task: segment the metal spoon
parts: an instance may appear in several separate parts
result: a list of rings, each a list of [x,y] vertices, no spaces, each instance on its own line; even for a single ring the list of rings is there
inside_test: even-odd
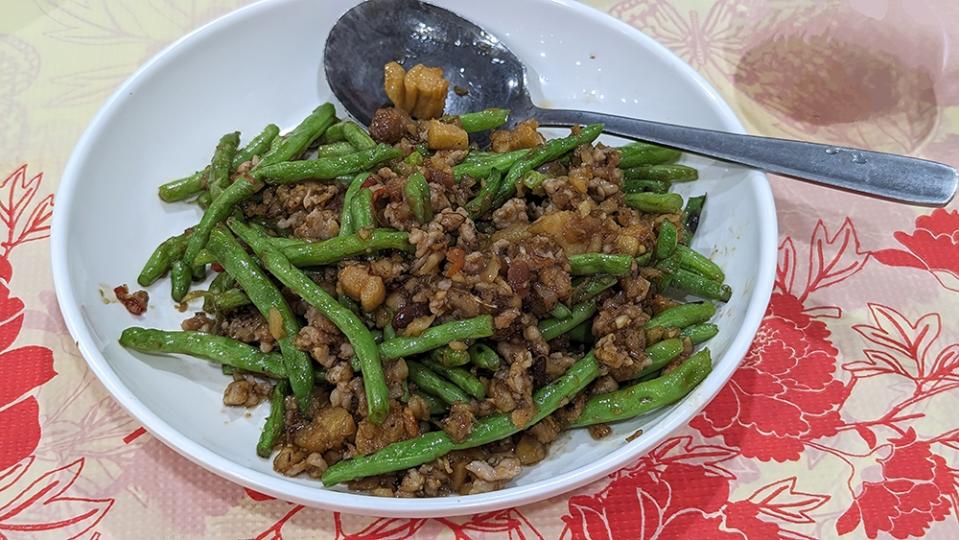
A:
[[[355,118],[368,125],[375,110],[388,102],[383,87],[383,66],[393,59],[409,67],[416,63],[442,67],[451,84],[445,112],[455,114],[495,107],[509,108],[513,118],[535,117],[542,126],[564,126],[602,122],[609,134],[657,143],[771,172],[848,190],[914,204],[940,206],[949,203],[957,189],[957,170],[944,164],[900,155],[798,141],[744,135],[661,123],[589,111],[546,109],[534,106],[527,91],[525,66],[501,41],[478,26],[445,9],[415,0],[370,0],[353,7],[336,22],[327,39],[324,60],[327,79],[335,95]],[[456,87],[469,91],[466,95],[453,94]]]

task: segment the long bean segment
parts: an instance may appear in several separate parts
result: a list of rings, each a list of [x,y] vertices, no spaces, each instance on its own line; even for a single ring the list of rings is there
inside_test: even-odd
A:
[[[398,337],[384,341],[380,346],[380,352],[383,358],[391,359],[410,356],[430,351],[454,341],[460,341],[488,337],[493,334],[493,326],[492,315],[481,315],[473,318],[458,321],[450,322],[428,328],[417,337]]]
[[[218,364],[227,365],[245,371],[266,375],[270,377],[284,379],[288,375],[281,356],[275,353],[265,353],[254,347],[228,337],[193,331],[169,331],[136,327],[129,327],[122,332],[119,342],[124,347],[148,354],[183,354],[205,359]]]
[[[318,107],[295,128],[285,136],[275,138],[270,150],[262,158],[254,170],[264,168],[274,164],[288,161],[297,157],[315,140],[322,135],[334,120],[335,109],[331,103],[324,103]]]
[[[623,169],[628,169],[644,165],[653,165],[673,162],[679,159],[682,153],[678,150],[641,142],[635,142],[620,148],[621,157],[619,167]]]
[[[359,150],[371,148],[375,147],[377,143],[373,140],[367,132],[357,124],[351,121],[345,121],[343,127],[343,136],[352,146]]]
[[[188,240],[186,249],[183,255],[183,260],[173,264],[187,264],[195,260],[200,251],[206,244],[214,227],[228,217],[232,212],[236,204],[251,196],[262,188],[263,184],[247,175],[241,175],[211,203],[204,213],[199,223],[194,229]],[[178,298],[174,296],[175,300],[180,301],[182,297]]]
[[[372,200],[372,191],[368,188],[361,188],[351,202],[350,207],[352,225],[355,231],[359,231],[363,229],[368,229],[376,225],[376,220],[373,209]]]
[[[710,339],[718,334],[719,329],[717,325],[709,323],[704,323],[702,324],[697,324],[686,327],[681,332],[681,336],[688,337],[693,344],[700,344]]]
[[[270,412],[267,418],[256,447],[256,451],[259,456],[263,458],[268,458],[272,453],[272,451],[283,431],[284,425],[285,408],[284,404],[285,398],[289,390],[289,385],[287,381],[282,381],[275,385],[272,391],[270,401]]]
[[[372,335],[361,319],[348,309],[344,307],[311,279],[291,264],[280,251],[274,248],[266,237],[238,220],[230,219],[228,223],[231,229],[247,243],[259,257],[264,267],[282,283],[325,316],[339,328],[351,343],[361,368],[368,407],[368,417],[375,423],[382,423],[389,411],[389,393],[380,359],[380,353]]]
[[[430,351],[430,357],[436,364],[451,368],[461,366],[470,362],[470,358],[467,350],[455,350],[447,345]]]
[[[150,256],[141,271],[137,279],[138,283],[142,286],[149,286],[169,271],[173,262],[181,257],[186,247],[189,234],[184,233],[169,238],[161,243]]]
[[[281,248],[283,255],[288,258],[291,263],[299,267],[329,265],[350,257],[365,255],[388,249],[394,249],[402,251],[410,251],[412,247],[408,240],[408,233],[391,229],[372,229],[367,240],[358,234],[335,237],[319,242],[305,242]]]
[[[647,192],[656,193],[667,193],[670,186],[668,182],[657,180],[633,179],[623,181],[623,190],[626,194]]]
[[[676,268],[671,271],[669,277],[669,285],[675,288],[703,299],[716,300],[726,302],[731,298],[732,290],[730,286],[717,281],[712,280],[701,275],[681,268]]]
[[[655,248],[655,257],[658,259],[664,259],[670,257],[677,248],[678,240],[678,230],[672,222],[666,220],[661,223]]]
[[[470,402],[469,396],[458,387],[452,383],[445,380],[432,370],[417,362],[413,361],[407,362],[409,378],[422,391],[438,398],[450,405],[456,402]]]
[[[582,278],[574,283],[574,287],[569,300],[571,304],[576,305],[591,299],[597,296],[604,291],[614,286],[619,281],[616,277],[609,275],[595,275]]]
[[[492,108],[481,111],[463,114],[459,116],[460,124],[463,129],[468,133],[488,130],[497,128],[505,124],[509,118],[509,110],[498,108]]]
[[[490,347],[482,343],[475,343],[468,350],[472,364],[479,368],[491,371],[496,371],[502,363],[501,359],[497,353]]]
[[[493,170],[482,183],[481,188],[471,200],[466,203],[465,208],[470,216],[475,219],[483,215],[491,208],[502,179],[502,172]]]
[[[301,411],[309,411],[313,385],[313,365],[309,357],[295,346],[293,340],[300,330],[300,324],[280,291],[233,236],[221,227],[217,227],[210,236],[209,248],[215,255],[218,261],[237,282],[263,317],[269,321],[279,317],[281,322],[282,334],[272,336],[278,341],[291,386]]]
[[[225,135],[221,138],[217,146],[209,168],[209,173],[207,184],[209,190],[212,198],[215,199],[229,186],[233,158],[237,150],[239,143],[239,132],[233,132]]]
[[[683,214],[683,223],[685,232],[683,242],[684,244],[688,245],[692,237],[698,229],[703,209],[707,199],[705,194],[700,196],[690,197],[687,202]]]
[[[638,179],[664,181],[669,182],[686,181],[690,181],[698,179],[698,172],[695,168],[683,165],[673,164],[660,164],[658,165],[641,165],[623,170],[623,175],[626,180]]]
[[[541,165],[559,158],[581,145],[591,143],[603,132],[604,124],[592,124],[583,128],[576,134],[563,138],[550,140],[543,145],[532,150],[526,155],[520,159],[512,166],[501,184],[493,205],[495,207],[499,207],[514,195],[516,188],[516,183],[523,175]]]
[[[349,185],[344,195],[340,219],[340,225],[339,236],[345,236],[350,235],[356,232],[352,217],[352,202],[362,187],[366,180],[371,175],[367,172],[357,174]]]
[[[480,400],[485,399],[486,395],[485,387],[479,379],[468,370],[460,367],[448,367],[432,360],[424,360],[423,364],[451,382],[459,388],[474,398]]]
[[[254,172],[255,176],[272,184],[282,184],[291,183],[307,180],[327,180],[368,170],[377,164],[402,156],[402,151],[389,145],[381,144],[374,147],[343,155],[313,160],[287,161],[257,167]]]
[[[711,370],[711,361],[708,349],[703,349],[692,356],[675,369],[655,379],[638,383],[620,390],[594,396],[588,400],[580,416],[572,423],[571,427],[581,427],[601,423],[615,422],[632,418],[679,401],[707,377]]]
[[[408,177],[404,187],[404,198],[413,215],[420,224],[425,224],[432,220],[433,214],[430,197],[430,188],[425,177],[421,172],[417,171],[412,174]]]
[[[714,315],[716,310],[715,305],[709,302],[701,302],[678,305],[667,309],[650,319],[643,327],[649,329],[657,327],[674,328],[684,328],[691,325],[706,322]]]
[[[585,253],[568,257],[572,275],[580,275],[607,274],[615,276],[623,276],[629,274],[634,259],[628,255],[621,255],[597,253]]]
[[[261,132],[252,139],[243,147],[237,150],[232,159],[231,168],[236,169],[242,164],[253,159],[254,156],[263,156],[270,148],[273,141],[279,134],[280,128],[274,124],[268,124]]]
[[[681,339],[675,338],[670,338],[658,342],[646,348],[645,353],[650,362],[635,378],[640,378],[652,373],[660,371],[683,352],[683,343]]]
[[[518,427],[513,424],[509,414],[500,413],[482,418],[475,423],[472,431],[462,442],[456,443],[443,431],[430,432],[415,438],[394,443],[379,451],[365,456],[359,456],[338,462],[329,468],[322,478],[324,485],[328,486],[364,477],[400,470],[430,462],[452,451],[472,448],[507,437],[540,421],[563,405],[595,379],[599,373],[599,364],[591,353],[572,365],[563,376],[535,392],[533,401],[537,411],[527,424]]]
[[[679,194],[675,193],[650,193],[633,193],[625,195],[625,204],[642,212],[660,214],[676,213],[682,210],[683,200]]]
[[[571,330],[594,315],[597,309],[597,304],[595,300],[589,300],[573,307],[571,316],[564,319],[545,319],[540,321],[538,325],[539,330],[544,340],[549,341]]]
[[[530,153],[530,149],[523,149],[513,151],[476,157],[469,157],[461,163],[453,167],[454,176],[457,180],[464,175],[468,175],[477,178],[484,178],[490,175],[494,171],[504,172],[508,170],[519,160]]]

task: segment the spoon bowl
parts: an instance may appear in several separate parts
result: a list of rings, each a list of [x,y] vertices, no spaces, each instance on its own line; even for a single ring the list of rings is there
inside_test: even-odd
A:
[[[434,67],[441,67],[450,83],[445,113],[455,115],[496,106],[510,108],[513,118],[525,118],[533,107],[526,88],[525,69],[517,57],[498,39],[478,26],[448,10],[416,0],[379,0],[364,2],[347,11],[337,22],[327,38],[324,55],[326,78],[335,95],[357,120],[368,125],[374,111],[389,103],[383,85],[383,65],[395,60],[408,68],[418,63]]]

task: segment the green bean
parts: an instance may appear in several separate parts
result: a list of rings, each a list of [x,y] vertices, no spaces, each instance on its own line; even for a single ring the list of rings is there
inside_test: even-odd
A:
[[[205,189],[205,182],[208,172],[207,167],[188,176],[170,181],[163,184],[158,188],[158,194],[161,200],[169,203],[184,200],[194,195],[199,193]]]
[[[614,422],[629,419],[671,404],[680,400],[687,395],[707,377],[711,370],[711,361],[708,349],[703,349],[692,356],[675,369],[655,379],[640,383],[612,392],[596,395],[589,399],[578,418],[572,422],[571,427],[581,427],[601,423]]]
[[[232,166],[232,160],[236,153],[239,142],[239,132],[233,132],[225,135],[220,139],[216,147],[209,169],[206,185],[210,192],[212,198],[215,199],[230,185],[230,174]]]
[[[471,363],[479,368],[491,371],[496,371],[501,364],[501,359],[497,353],[490,347],[482,343],[476,343],[468,348]]]
[[[423,161],[423,154],[415,150],[404,158],[404,163],[411,165],[416,166],[420,165]]]
[[[196,203],[202,210],[208,208],[212,201],[212,197],[209,191],[203,191],[196,199]]]
[[[669,338],[660,341],[646,348],[645,353],[650,362],[635,378],[641,378],[652,373],[660,371],[681,354],[684,348],[682,340],[677,338]]]
[[[700,222],[702,212],[708,196],[704,194],[699,196],[690,197],[687,202],[683,214],[684,236],[683,243],[689,245],[692,237],[697,230]]]
[[[255,156],[263,156],[270,148],[272,143],[277,137],[280,131],[279,127],[274,124],[268,124],[259,134],[252,139],[243,147],[235,152],[231,165],[231,169],[236,169],[242,164],[250,160]]]
[[[715,314],[715,305],[709,302],[698,302],[678,305],[667,309],[650,319],[643,327],[647,329],[651,329],[656,327],[675,328],[684,328],[691,325],[706,322]]]
[[[208,294],[204,296],[203,311],[210,313],[218,311],[215,300],[215,296],[220,293],[235,288],[236,284],[235,280],[230,276],[228,272],[223,271],[218,274],[211,282],[207,290]]]
[[[579,304],[595,297],[604,291],[617,284],[618,280],[616,277],[608,275],[594,275],[579,279],[579,280],[573,284],[573,290],[571,294],[569,302],[573,305]]]
[[[557,159],[581,145],[592,143],[600,134],[603,130],[603,124],[592,124],[581,129],[578,133],[567,137],[550,140],[543,145],[533,149],[526,155],[513,164],[500,186],[496,197],[493,203],[494,208],[499,207],[514,195],[516,188],[516,182],[529,171],[546,163]]]
[[[682,291],[704,299],[716,300],[725,302],[729,300],[733,290],[727,285],[717,281],[712,280],[701,275],[681,268],[677,268],[670,271],[669,281],[669,285]]]
[[[311,242],[294,240],[290,242],[283,242],[279,240],[288,240],[269,236],[267,240],[275,248],[279,249],[297,267],[321,266],[335,263],[347,258],[369,254],[388,249],[394,249],[402,251],[410,251],[412,247],[408,240],[408,233],[391,229],[382,228],[371,230],[367,240],[358,234],[331,238],[320,242]],[[202,257],[197,256],[196,262],[213,262],[212,254],[200,252]]]
[[[683,165],[673,164],[661,164],[657,165],[642,165],[627,169],[623,171],[624,179],[629,180],[635,179],[664,181],[669,182],[686,181],[690,181],[698,179],[698,172],[695,168]]]
[[[277,312],[282,322],[283,336],[274,336],[279,345],[293,393],[297,400],[300,410],[305,414],[309,412],[314,379],[312,362],[305,352],[299,350],[293,342],[300,329],[300,325],[281,292],[231,234],[221,226],[214,229],[210,236],[209,248],[215,255],[218,261],[244,291],[262,316],[269,321],[275,317],[271,312]]]
[[[383,342],[380,346],[380,353],[383,358],[390,359],[410,356],[430,351],[454,341],[460,340],[477,339],[491,336],[493,332],[492,315],[481,315],[468,319],[455,321],[428,328],[417,337],[397,337]]]
[[[361,188],[357,193],[351,202],[351,217],[354,230],[358,232],[364,229],[370,229],[376,225],[376,220],[373,212],[372,199],[372,191],[368,188]]]
[[[242,290],[238,288],[232,288],[213,295],[213,304],[217,311],[224,312],[228,311],[250,304],[251,301],[246,293]]]
[[[350,235],[356,232],[353,222],[352,215],[352,202],[371,173],[363,172],[356,175],[350,183],[345,193],[341,211],[339,236],[345,236]]]
[[[430,195],[430,188],[425,177],[421,172],[417,171],[410,175],[407,179],[404,188],[404,198],[413,215],[420,224],[425,224],[432,220],[433,216]]]
[[[466,369],[459,367],[448,367],[432,360],[423,360],[422,363],[427,367],[454,384],[462,390],[474,398],[480,400],[485,399],[486,395],[485,385],[478,378]]]
[[[282,381],[275,385],[272,391],[270,401],[270,412],[266,420],[256,447],[257,455],[263,458],[268,458],[271,454],[284,428],[285,407],[284,404],[286,395],[289,393],[289,385],[287,381]]]
[[[592,331],[592,321],[587,320],[581,323],[571,330],[566,334],[571,341],[590,344],[595,341]]]
[[[463,114],[459,116],[460,124],[463,129],[468,133],[483,131],[494,129],[503,125],[508,121],[509,115],[509,110],[505,109],[492,108],[481,111]]]
[[[654,254],[657,259],[664,259],[670,257],[677,248],[678,240],[678,231],[675,225],[668,220],[664,220],[660,225]]]
[[[373,148],[377,144],[364,129],[354,122],[350,121],[345,121],[343,128],[343,135],[347,142],[348,142],[358,150]]]
[[[179,259],[173,262],[171,269],[171,295],[174,301],[179,302],[184,298],[189,291],[192,279],[192,271],[191,266],[186,264],[183,260]]]
[[[624,180],[623,184],[624,184],[623,190],[626,194],[647,192],[656,193],[667,193],[670,186],[667,182],[655,180],[630,179],[632,180]]]
[[[331,466],[322,477],[324,485],[328,486],[361,478],[414,467],[430,462],[453,451],[473,448],[508,437],[540,421],[566,403],[599,375],[599,364],[591,353],[572,365],[563,376],[537,391],[533,398],[536,414],[523,426],[514,425],[508,413],[500,413],[482,418],[475,423],[472,431],[463,441],[456,443],[443,431],[430,432],[414,438],[394,443],[372,454],[346,459]]]
[[[712,280],[720,282],[725,280],[724,272],[720,266],[705,256],[686,246],[679,244],[676,248],[676,252],[680,267]]]
[[[469,396],[454,384],[445,380],[432,370],[417,362],[413,361],[407,361],[408,372],[409,380],[415,383],[422,392],[430,394],[440,399],[450,405],[456,402],[470,402]]]
[[[417,393],[413,395],[416,395],[426,403],[431,416],[435,416],[445,414],[447,407],[442,401],[426,393]]]
[[[351,121],[346,120],[340,121],[335,119],[333,124],[325,131],[322,137],[322,141],[327,144],[332,143],[346,141],[345,132],[346,124]]]
[[[367,170],[380,163],[402,156],[402,151],[389,145],[381,144],[373,148],[365,149],[348,154],[311,160],[286,161],[264,166],[258,166],[253,172],[256,177],[264,180],[271,184],[284,184],[297,182],[305,180],[330,180],[345,175],[350,175]]]
[[[572,313],[566,305],[561,303],[557,303],[556,306],[548,313],[553,317],[559,319],[563,319],[569,317]]]
[[[194,281],[201,281],[205,280],[206,276],[206,266],[203,264],[194,264],[191,268],[191,279]]]
[[[486,213],[490,208],[498,190],[503,176],[502,172],[493,169],[483,182],[481,188],[473,198],[464,206],[471,218],[476,219]]]
[[[179,235],[173,236],[165,240],[155,249],[146,262],[137,279],[139,284],[144,287],[151,285],[161,277],[168,272],[173,262],[181,257],[186,245],[189,234],[185,232]]]
[[[347,338],[352,346],[361,368],[368,407],[368,416],[372,422],[379,424],[383,422],[389,411],[389,392],[385,379],[377,345],[370,332],[361,319],[338,302],[304,273],[295,268],[283,255],[280,251],[274,248],[266,237],[236,219],[229,219],[228,223],[231,229],[249,245],[259,257],[264,267],[282,283],[335,324]]]
[[[700,344],[712,338],[718,333],[719,329],[717,325],[709,323],[705,323],[701,324],[697,324],[684,328],[681,333],[681,336],[690,338],[690,341],[694,344]]]
[[[330,158],[355,153],[358,149],[348,142],[344,141],[319,146],[317,149],[317,158]]]
[[[287,378],[287,372],[280,355],[275,353],[264,353],[259,349],[230,338],[201,332],[183,331],[169,331],[136,327],[129,327],[122,332],[119,342],[124,347],[148,354],[184,354],[205,359],[218,364],[227,365],[241,370],[265,375],[276,378]]]
[[[628,169],[643,165],[651,165],[675,162],[681,156],[681,152],[678,150],[641,142],[635,142],[620,148],[621,157],[619,165],[620,169]]]
[[[254,170],[265,168],[275,164],[295,159],[307,149],[313,141],[320,137],[334,121],[335,110],[332,104],[326,103],[319,106],[288,134],[283,137],[274,138],[275,145],[271,143],[271,148],[261,159]]]
[[[338,294],[337,299],[338,302],[359,317],[361,316],[362,310],[360,304],[347,295],[345,294]]]
[[[653,250],[650,250],[641,255],[636,258],[637,265],[640,267],[649,267],[652,263]]]
[[[538,327],[544,340],[549,341],[571,330],[594,315],[597,308],[597,304],[595,300],[588,300],[573,307],[571,316],[564,319],[544,319],[539,322]]]
[[[477,178],[483,178],[487,177],[494,171],[503,172],[510,169],[515,163],[529,153],[530,149],[522,149],[503,153],[494,153],[490,155],[485,155],[474,159],[468,158],[461,163],[453,167],[454,176],[458,181],[463,175],[467,175]]]
[[[521,181],[526,188],[532,192],[541,194],[542,185],[548,177],[548,176],[535,170],[531,170],[524,175],[521,179]]]
[[[194,229],[188,240],[182,259],[188,263],[195,260],[201,249],[206,245],[212,231],[216,225],[226,219],[232,212],[236,204],[254,194],[263,187],[262,183],[246,175],[241,175],[211,203],[210,207],[206,209],[199,223]],[[173,298],[178,301],[182,298]]]
[[[455,350],[446,345],[430,351],[430,357],[435,362],[445,367],[456,367],[464,365],[470,362],[469,354],[465,350],[461,351]]]
[[[628,255],[607,254],[599,253],[584,253],[568,257],[572,275],[582,275],[605,274],[616,276],[622,276],[626,275],[630,272],[634,258]]]
[[[683,201],[682,197],[676,193],[647,193],[633,193],[625,195],[625,203],[629,206],[643,212],[660,214],[677,213],[682,209]]]
[[[396,337],[396,332],[392,324],[387,324],[383,329],[383,339],[386,340],[391,339]]]

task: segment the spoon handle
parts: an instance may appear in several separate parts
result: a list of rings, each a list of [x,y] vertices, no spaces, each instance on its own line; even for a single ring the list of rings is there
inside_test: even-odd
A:
[[[812,181],[821,184],[917,205],[944,206],[954,197],[957,187],[957,170],[947,165],[907,156],[783,139],[754,136],[668,124],[594,112],[537,108],[534,115],[542,126],[568,126],[576,124],[605,123],[605,132],[618,136],[661,144],[775,173]]]

